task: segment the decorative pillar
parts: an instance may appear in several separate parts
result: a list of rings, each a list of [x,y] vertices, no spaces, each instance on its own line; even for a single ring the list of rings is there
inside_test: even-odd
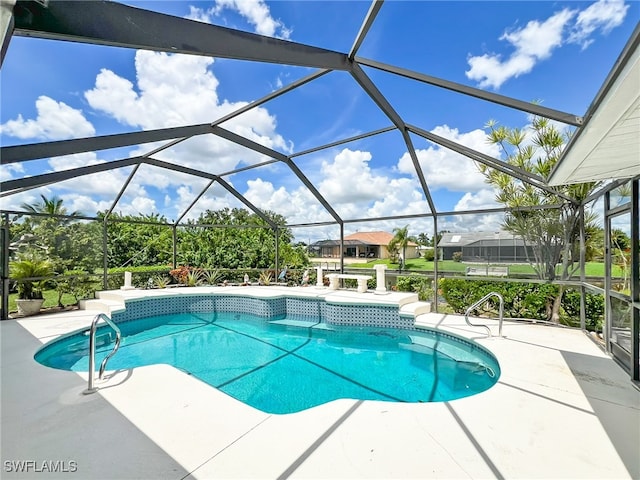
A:
[[[385,271],[388,267],[384,264],[377,264],[373,266],[376,271],[376,287],[375,294],[383,294],[387,292],[386,286]]]
[[[136,288],[132,286],[132,272],[126,271],[124,273],[124,286],[120,287],[122,291],[123,290],[131,290]]]
[[[317,266],[316,269],[317,275],[317,279],[316,286],[318,287],[322,287],[324,286],[323,279],[323,271],[322,266]]]

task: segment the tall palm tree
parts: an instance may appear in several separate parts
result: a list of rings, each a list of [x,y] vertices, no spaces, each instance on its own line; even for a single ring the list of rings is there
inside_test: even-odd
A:
[[[41,195],[41,201],[31,204],[24,203],[20,206],[25,210],[34,213],[39,213],[51,215],[65,215],[71,217],[78,217],[83,216],[83,213],[76,211],[68,213],[66,208],[63,204],[63,200],[57,196],[53,196],[52,198],[48,199],[45,195]],[[70,221],[72,219],[66,219],[64,222]]]
[[[409,225],[406,225],[405,227],[393,229],[394,236],[390,243],[396,244],[400,248],[402,249],[402,258],[400,267],[400,271],[402,268],[402,263],[404,263],[406,258],[406,249],[410,241],[414,241],[413,237],[409,236],[408,229]]]

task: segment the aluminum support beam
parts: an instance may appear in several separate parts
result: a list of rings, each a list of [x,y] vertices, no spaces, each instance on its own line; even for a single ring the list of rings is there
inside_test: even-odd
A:
[[[166,169],[198,177],[217,181],[224,188],[241,202],[248,207],[268,224],[273,228],[277,226],[274,222],[236,190],[229,184],[217,175],[194,169],[151,158],[143,158],[140,162],[161,168]]]
[[[612,264],[611,241],[611,222],[608,214],[611,206],[610,197],[610,191],[607,191],[604,196],[604,257],[605,267],[604,282],[605,310],[603,330],[605,347],[607,353],[612,354],[611,342],[612,334],[612,321],[613,317],[612,310],[612,303],[610,293],[612,289]]]
[[[207,184],[193,200],[183,212],[176,220],[173,225],[174,229],[182,220],[208,190],[212,185],[216,179],[211,179]]]
[[[14,10],[15,20],[15,34],[32,37],[120,47],[262,62],[339,70],[349,70],[346,54],[319,48],[154,12],[113,2],[97,1],[52,1],[45,7],[36,3],[19,0]]]
[[[354,63],[352,71],[353,76],[363,89],[367,93],[383,112],[400,131],[402,135],[412,160],[425,197],[429,205],[431,212],[436,213],[436,209],[431,196],[411,140],[407,132],[406,125],[400,116],[359,65]]]
[[[0,159],[1,165],[32,160],[115,148],[138,145],[148,143],[211,133],[211,126],[207,124],[195,125],[110,135],[30,144],[4,147],[0,147]]]
[[[301,156],[316,152],[362,139],[371,137],[380,134],[386,133],[391,131],[396,130],[397,127],[393,126],[389,126],[384,128],[369,132],[363,134],[340,140],[327,144],[303,151],[295,153],[290,155],[290,158]]]
[[[579,116],[549,108],[536,104],[519,100],[513,98],[472,87],[416,72],[356,56],[355,61],[360,64],[432,85],[490,102],[537,115],[543,117],[559,121],[566,124],[574,126],[578,126],[582,125],[583,119]]]
[[[14,30],[14,21],[13,10],[16,0],[0,0],[0,66],[2,65]]]
[[[10,180],[0,183],[0,191],[4,191],[25,188],[32,188],[44,185],[67,180],[77,177],[130,166],[139,164],[142,160],[139,156],[131,158],[113,161],[81,167],[18,179]]]
[[[309,190],[321,204],[332,216],[338,223],[342,223],[342,219],[327,201],[291,159],[285,155],[220,127],[216,125],[213,129],[213,133],[232,142],[262,154],[281,161],[287,165],[299,179]]]
[[[435,215],[433,219],[433,238],[434,258],[433,281],[432,287],[433,293],[433,301],[434,309],[435,313],[438,313],[438,286],[439,264],[438,265],[439,257],[437,244],[438,242],[438,215]]]
[[[9,309],[9,259],[10,253],[9,246],[10,242],[9,227],[9,213],[3,213],[0,228],[0,234],[2,237],[0,243],[2,250],[0,270],[0,289],[2,293],[0,315],[0,320],[4,320],[8,319]]]
[[[302,78],[251,103],[248,104],[243,107],[228,114],[212,122],[211,126],[215,126],[225,122],[259,106],[303,85],[323,76],[331,70],[320,70]]]
[[[631,264],[630,268],[631,282],[631,346],[631,373],[632,379],[636,382],[640,382],[640,177],[636,177],[632,182],[631,203]]]
[[[416,153],[413,144],[409,135],[406,130],[402,130],[402,135],[413,163],[417,175],[423,190],[424,194],[429,206],[431,212],[435,215],[437,214],[437,211],[431,195],[425,178]]]
[[[555,190],[555,189],[546,185],[541,177],[531,174],[524,170],[489,156],[465,146],[452,141],[412,125],[408,125],[407,128],[414,133],[430,141],[456,152],[473,160],[500,171],[518,179],[523,182],[564,199],[573,203],[577,203],[576,200]]]
[[[358,50],[362,44],[375,19],[383,4],[383,0],[373,0],[369,10],[361,27],[357,35],[353,45],[348,56],[349,60],[353,60]]]
[[[137,164],[130,173],[127,179],[121,187],[118,193],[111,206],[105,215],[105,219],[109,217],[112,213],[115,208],[122,197],[128,186],[129,186],[138,170],[139,170],[140,164]]]
[[[592,201],[602,197],[605,193],[614,189],[630,181],[627,177],[626,179],[618,179],[606,184],[602,188],[595,192],[590,195],[582,201],[582,205],[586,205]]]
[[[274,222],[260,210],[229,184],[221,178],[218,178],[217,181],[222,186],[230,193],[251,210],[256,214],[264,221],[273,229],[279,228],[277,224]]]

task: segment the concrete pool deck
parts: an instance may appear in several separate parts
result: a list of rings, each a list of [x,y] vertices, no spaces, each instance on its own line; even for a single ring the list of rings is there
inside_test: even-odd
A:
[[[0,322],[2,478],[207,479],[248,478],[395,478],[580,478],[609,479],[640,478],[640,391],[633,386],[627,374],[582,331],[522,322],[504,322],[504,339],[486,338],[482,329],[467,327],[462,316],[427,313],[418,315],[416,324],[440,328],[477,341],[495,354],[503,371],[496,386],[478,395],[449,402],[411,404],[343,399],[287,416],[268,414],[244,405],[187,374],[164,364],[113,372],[97,393],[83,396],[87,376],[45,367],[32,360],[36,350],[44,343],[62,334],[88,326],[96,312],[79,310]],[[323,292],[293,287],[282,291],[313,296]],[[68,472],[42,473],[55,462]],[[225,293],[241,289],[248,294],[249,287],[225,287]],[[497,322],[481,319],[493,329],[497,334]],[[274,293],[277,286],[256,291]],[[346,292],[342,296],[365,295]]]

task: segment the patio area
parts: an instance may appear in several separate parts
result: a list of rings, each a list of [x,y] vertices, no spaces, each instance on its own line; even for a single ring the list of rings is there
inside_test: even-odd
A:
[[[482,330],[468,327],[460,316],[429,313],[418,315],[416,324],[440,328],[473,339],[493,352],[503,371],[497,385],[482,394],[444,403],[397,403],[343,399],[290,415],[270,415],[242,404],[187,374],[166,365],[154,365],[115,372],[95,395],[83,395],[87,376],[43,367],[32,356],[45,341],[90,324],[96,312],[79,310],[0,322],[2,397],[2,478],[161,478],[166,479],[253,478],[577,478],[611,479],[640,478],[640,430],[629,426],[640,425],[640,393],[623,370],[595,342],[580,330],[519,322],[504,322],[504,338],[484,338]],[[57,461],[75,471],[42,474],[44,466]],[[303,294],[313,289],[282,287],[282,291]],[[229,292],[254,287],[223,287]],[[497,323],[489,321],[495,335]]]

